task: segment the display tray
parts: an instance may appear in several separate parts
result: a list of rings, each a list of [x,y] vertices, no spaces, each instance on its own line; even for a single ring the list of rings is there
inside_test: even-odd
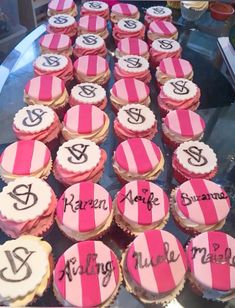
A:
[[[227,80],[215,66],[215,60],[209,62],[197,52],[187,47],[189,37],[193,30],[197,31],[198,38],[200,38],[200,31],[178,25],[179,35],[179,40],[183,48],[183,58],[191,61],[194,71],[194,82],[200,87],[202,94],[201,103],[198,112],[204,119],[206,123],[206,130],[203,141],[211,146],[217,154],[219,169],[214,181],[222,185],[230,196],[232,207],[225,225],[222,230],[235,237],[235,152],[234,134],[235,130],[235,119],[234,94],[233,89]],[[15,140],[11,127],[14,114],[24,106],[23,97],[23,89],[27,81],[33,77],[33,61],[39,54],[39,39],[45,30],[45,26],[41,26],[33,32],[8,57],[1,68],[1,72],[5,72],[5,79],[0,95],[0,134],[1,152],[7,145]],[[161,136],[161,120],[156,101],[158,90],[155,83],[154,73],[152,70],[151,93],[151,103],[150,107],[154,112],[158,121],[158,134],[153,140],[162,150],[165,160],[165,167],[159,178],[155,182],[163,188],[169,196],[171,191],[177,184],[172,175],[172,168],[171,164],[172,152],[163,144]],[[115,116],[109,103],[105,110],[110,118],[110,130],[107,140],[100,146],[106,150],[108,157],[104,174],[99,183],[108,190],[113,199],[121,187],[112,168],[112,159],[113,153],[117,146],[117,141],[114,135],[112,124]],[[191,291],[190,287],[187,282],[178,298],[167,306],[172,307],[188,307],[192,308],[221,307],[229,307],[225,304],[204,300]],[[132,240],[113,223],[109,232],[101,240],[115,251],[119,259],[127,246]],[[59,230],[55,223],[45,238],[53,247],[53,255],[56,263],[58,257],[74,243],[64,236]],[[112,307],[143,307],[148,306],[143,304],[125,290],[123,285]],[[46,293],[32,305],[36,306],[58,306],[51,287]],[[171,218],[164,229],[172,233],[185,245],[190,238],[178,229]],[[60,185],[51,174],[47,181],[52,187],[59,198],[65,188]],[[113,53],[115,49],[114,42],[110,36],[107,45],[110,52],[107,57],[112,73],[114,65]],[[109,98],[109,91],[114,82],[113,73],[106,89]],[[10,238],[0,232],[0,245]],[[234,301],[230,301],[231,307],[235,307]],[[0,182],[1,188],[5,185]],[[154,307],[158,305],[148,305]]]

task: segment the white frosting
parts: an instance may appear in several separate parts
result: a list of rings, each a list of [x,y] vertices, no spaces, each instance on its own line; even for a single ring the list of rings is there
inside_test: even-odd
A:
[[[56,54],[52,53],[48,54],[44,54],[38,57],[35,61],[35,66],[40,69],[43,70],[54,72],[55,71],[59,71],[65,68],[68,64],[68,59],[63,55]]]
[[[118,112],[117,117],[118,121],[125,127],[130,130],[134,131],[139,132],[145,131],[151,128],[154,124],[156,120],[153,112],[147,107],[143,105],[139,104],[130,104],[123,106]]]
[[[212,149],[206,144],[202,142],[196,141],[189,141],[181,144],[176,150],[176,156],[181,165],[186,169],[196,174],[200,174],[209,173],[215,169],[217,165],[217,159],[216,155]]]
[[[0,194],[0,214],[10,220],[17,222],[25,222],[36,218],[43,214],[48,207],[51,201],[51,195],[52,197],[51,189],[48,184],[44,181],[38,178],[28,177],[23,177],[17,179],[5,186]]]
[[[189,9],[191,8],[197,10],[202,10],[207,9],[209,5],[209,1],[181,1],[181,6],[182,4],[185,8]]]
[[[102,47],[105,43],[102,37],[98,35],[89,33],[87,34],[83,34],[78,37],[77,38],[75,43],[75,47],[76,46],[89,49],[93,49]]]
[[[0,261],[1,259],[0,268],[0,294],[1,298],[8,298],[15,299],[19,297],[24,297],[29,293],[34,291],[36,287],[40,284],[43,278],[47,272],[49,266],[48,255],[40,243],[40,238],[32,237],[27,236],[23,236],[15,240],[11,240],[6,242],[0,246]],[[14,281],[7,281],[12,280]],[[20,280],[22,281],[15,281]]]
[[[149,8],[148,8],[146,12],[149,15],[155,17],[163,17],[170,16],[172,13],[171,9],[168,8],[163,6],[154,6]]]
[[[197,91],[197,86],[193,82],[183,78],[174,78],[176,79],[172,79],[166,82],[163,87],[163,92],[169,97],[175,100],[180,100],[178,101],[190,99],[194,97],[196,95]]]
[[[94,11],[101,12],[107,9],[108,9],[108,4],[104,2],[100,1],[88,1],[84,3],[83,6],[86,10],[89,10]]]
[[[49,25],[58,28],[62,28],[67,27],[72,25],[76,22],[74,17],[71,16],[66,14],[60,14],[52,16],[48,19],[48,21]]]
[[[175,52],[179,50],[180,50],[180,45],[176,40],[165,38],[161,38],[154,40],[152,44],[152,48],[157,51],[164,52]]]
[[[84,172],[89,171],[95,167],[96,167],[100,160],[101,156],[101,151],[99,147],[93,142],[89,140],[80,138],[76,138],[66,142],[61,146],[59,148],[56,159],[59,164],[65,169],[72,172]]]
[[[73,87],[71,91],[71,96],[75,99],[84,103],[93,104],[100,101],[104,99],[106,95],[105,89],[101,86],[97,84],[89,83],[82,83]]]
[[[121,69],[123,69],[128,72],[134,73],[143,72],[149,69],[149,62],[144,58],[140,56],[132,55],[128,55],[121,57],[118,61],[118,65],[119,65]]]
[[[117,25],[121,30],[131,32],[136,32],[140,31],[143,27],[144,25],[139,21],[135,19],[127,18],[126,18],[119,20],[119,21]]]
[[[52,125],[55,117],[54,115],[54,111],[50,108],[46,106],[42,105],[32,105],[21,108],[17,113],[16,113],[14,118],[13,123],[17,129],[21,130],[25,132],[34,133],[44,130]]]

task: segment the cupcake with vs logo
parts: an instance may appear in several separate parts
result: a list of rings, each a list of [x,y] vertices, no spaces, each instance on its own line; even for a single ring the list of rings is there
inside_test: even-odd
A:
[[[73,43],[77,34],[77,24],[75,18],[69,15],[65,14],[60,14],[62,15],[55,15],[51,17],[48,19],[47,32],[49,33],[60,34],[64,34],[69,36]]]
[[[114,24],[113,33],[113,37],[116,43],[117,44],[119,40],[123,39],[124,38],[131,38],[131,37],[135,38],[144,39],[145,33],[145,26],[139,21],[138,20],[125,18],[126,19],[121,19],[115,26]]]
[[[163,20],[172,22],[172,13],[171,9],[167,8],[168,7],[158,6],[154,6],[152,7],[147,8],[144,19],[145,21],[146,26],[150,26],[148,25],[153,21],[161,21]]]
[[[81,16],[90,15],[94,15],[102,17],[106,20],[110,19],[109,18],[109,8],[107,3],[100,1],[88,1],[84,2],[81,8],[80,15]]]
[[[84,55],[98,55],[105,58],[107,54],[107,49],[104,41],[103,38],[98,35],[94,34],[85,34],[81,35],[76,39],[75,44],[73,51],[73,55],[77,58]]]

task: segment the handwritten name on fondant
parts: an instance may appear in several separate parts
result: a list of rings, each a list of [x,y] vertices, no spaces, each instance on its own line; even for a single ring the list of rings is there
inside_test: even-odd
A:
[[[73,281],[74,276],[79,275],[101,275],[103,276],[102,281],[102,286],[106,288],[109,283],[111,278],[112,272],[113,272],[115,268],[113,265],[113,261],[109,261],[105,263],[99,262],[97,262],[98,254],[94,253],[87,255],[85,264],[81,264],[79,265],[78,266],[76,257],[71,258],[66,261],[65,266],[63,270],[61,270],[61,275],[58,280],[62,280],[66,276],[69,281]]]
[[[145,257],[144,258],[142,252],[136,252],[136,250],[133,254],[133,258],[135,259],[135,268],[138,269],[138,268],[141,269],[150,267],[154,267],[158,266],[163,263],[176,263],[180,256],[180,254],[175,254],[177,253],[173,250],[170,250],[170,247],[168,242],[163,242],[164,246],[163,253],[155,256]]]
[[[80,210],[85,210],[88,208],[92,208],[96,209],[107,210],[108,209],[107,202],[105,199],[89,199],[85,200],[75,199],[75,195],[71,193],[69,199],[66,194],[66,197],[64,197],[64,212],[68,211],[72,210],[71,211],[75,213]]]
[[[196,195],[190,196],[186,193],[181,193],[181,199],[182,203],[184,206],[188,206],[195,202],[201,201],[216,200],[220,200],[227,199],[228,197],[224,192],[220,192],[220,193],[215,192],[215,193],[202,194],[197,196]]]
[[[13,203],[13,207],[17,210],[19,211],[28,209],[32,207],[38,202],[38,198],[36,194],[31,191],[32,189],[32,184],[24,185],[26,184],[21,184],[16,186],[15,186],[12,192],[8,193],[9,196],[18,202],[17,203]],[[18,204],[19,203],[24,205],[23,207],[18,205]]]
[[[152,192],[148,189],[143,188],[141,191],[142,191],[143,195],[138,195],[140,194],[134,195],[133,196],[133,192],[131,189],[129,190],[128,191],[120,201],[121,202],[125,202],[123,201],[128,200],[133,206],[136,202],[137,204],[140,200],[143,204],[146,204],[147,208],[149,211],[152,210],[153,206],[157,206],[160,205],[159,198],[155,196],[153,192]]]

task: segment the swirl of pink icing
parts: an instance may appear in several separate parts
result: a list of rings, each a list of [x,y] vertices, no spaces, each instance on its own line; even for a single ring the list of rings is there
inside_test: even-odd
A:
[[[182,50],[182,48],[174,52],[170,52],[164,51],[165,52],[156,51],[155,49],[151,48],[150,51],[150,59],[152,66],[157,67],[162,59],[167,58],[181,58]]]
[[[151,75],[149,70],[148,69],[142,72],[135,72],[131,73],[124,70],[116,63],[115,65],[114,72],[115,79],[118,80],[124,78],[134,78],[139,80],[145,83],[149,83],[151,80]]]

